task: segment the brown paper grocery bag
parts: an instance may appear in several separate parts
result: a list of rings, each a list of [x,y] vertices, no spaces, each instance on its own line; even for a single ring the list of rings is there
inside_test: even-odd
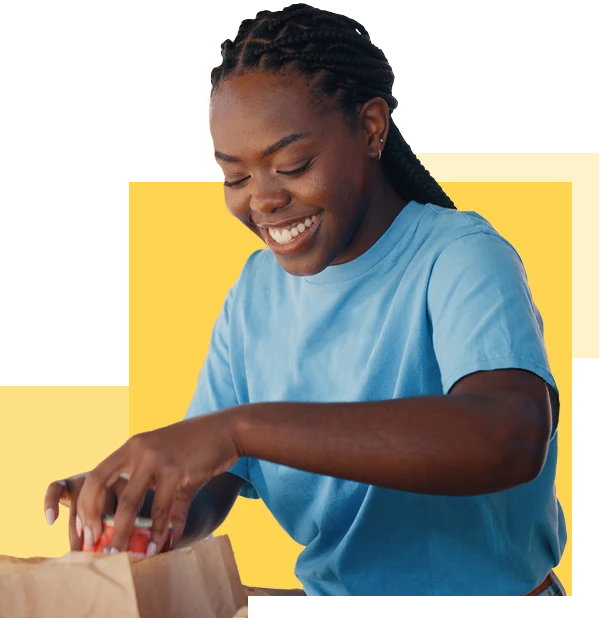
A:
[[[247,604],[247,598],[238,573],[229,539],[225,536],[211,538],[149,559],[132,559],[132,570],[141,618],[164,618],[170,616],[181,618],[232,618],[238,609]]]
[[[72,552],[58,559],[0,557],[0,618],[200,618],[232,618],[247,601],[234,560],[232,549],[228,537],[215,537],[151,558],[134,559],[126,554],[107,555]]]
[[[14,559],[0,560],[0,618],[83,618],[139,618],[135,590],[129,560],[126,554],[107,557],[72,552],[59,559],[39,559],[18,561]]]

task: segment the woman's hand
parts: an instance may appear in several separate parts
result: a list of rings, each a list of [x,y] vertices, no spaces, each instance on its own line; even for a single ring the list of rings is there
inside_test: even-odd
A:
[[[124,473],[129,480],[120,494],[116,510],[112,551],[126,551],[138,510],[148,489],[155,489],[151,514],[152,522],[151,540],[147,549],[147,555],[152,555],[165,545],[170,522],[173,526],[173,543],[177,543],[183,532],[190,503],[200,488],[212,478],[226,471],[234,465],[239,457],[235,434],[236,407],[224,411],[180,422],[163,428],[133,436],[86,476],[77,501],[77,510],[82,520],[84,546],[92,546],[101,535],[101,518],[113,483]]]
[[[59,504],[69,508],[69,541],[71,550],[82,550],[81,527],[81,522],[77,515],[77,501],[86,477],[86,473],[70,477],[66,479],[52,482],[47,489],[44,501],[44,510],[49,526],[55,522],[59,514]],[[114,514],[118,499],[126,484],[126,480],[119,477],[107,492],[102,513]]]

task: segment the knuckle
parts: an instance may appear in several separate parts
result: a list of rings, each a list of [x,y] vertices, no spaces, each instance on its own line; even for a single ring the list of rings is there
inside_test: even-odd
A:
[[[187,518],[187,514],[181,510],[178,509],[171,512],[170,516],[170,520],[174,525],[181,524],[185,525]]]
[[[136,434],[132,436],[126,441],[126,446],[130,449],[135,450],[140,447],[143,441],[143,434]]]
[[[189,506],[191,501],[181,496],[176,496],[175,501],[171,509],[170,515],[169,519],[174,525],[185,524],[187,520],[187,516],[189,511]]]
[[[88,473],[82,486],[82,489],[91,488],[97,488],[100,484],[100,475],[98,467],[96,467]]]
[[[67,485],[71,488],[76,489],[80,489],[83,485],[89,473],[73,476],[66,479]]]
[[[60,481],[54,481],[47,486],[46,494],[48,497],[53,496],[59,496],[65,487]]]
[[[180,474],[180,479],[179,486],[182,492],[187,493],[191,489],[193,485],[192,478],[190,474],[186,472],[182,473],[184,474]]]
[[[177,466],[170,462],[166,462],[161,465],[161,476],[166,480],[171,482],[180,479],[181,475],[180,471]]]
[[[135,454],[143,453],[148,450],[149,446],[148,433],[146,432],[133,435],[128,439],[126,443],[127,449],[131,451]]]

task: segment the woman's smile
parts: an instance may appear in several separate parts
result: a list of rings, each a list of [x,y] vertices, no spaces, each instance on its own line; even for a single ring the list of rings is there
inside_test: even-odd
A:
[[[306,248],[316,233],[322,218],[322,214],[320,214],[299,218],[295,221],[285,224],[263,226],[259,226],[262,232],[263,238],[271,250],[276,254],[283,257],[289,255],[298,253]]]

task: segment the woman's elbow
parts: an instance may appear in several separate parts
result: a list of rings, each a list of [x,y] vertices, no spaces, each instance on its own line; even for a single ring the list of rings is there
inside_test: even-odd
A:
[[[546,462],[551,432],[551,412],[549,402],[539,401],[528,395],[517,396],[517,403],[513,408],[513,426],[511,431],[504,434],[505,440],[503,451],[505,455],[505,463],[511,474],[513,487],[531,482],[537,478],[542,471]]]

